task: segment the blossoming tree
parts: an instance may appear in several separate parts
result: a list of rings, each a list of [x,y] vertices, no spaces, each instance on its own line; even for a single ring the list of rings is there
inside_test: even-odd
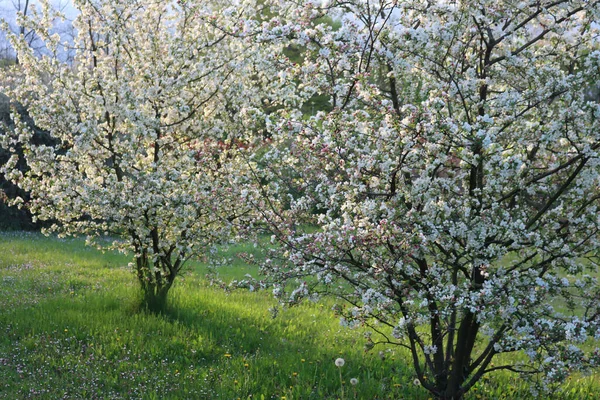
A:
[[[1,72],[2,92],[26,107],[37,127],[48,131],[56,146],[41,145],[31,140],[32,131],[17,119],[16,128],[2,137],[2,147],[15,153],[2,170],[5,176],[30,193],[32,200],[26,205],[39,219],[55,222],[50,230],[66,235],[83,234],[98,246],[133,252],[135,261],[132,265],[143,290],[146,307],[160,311],[176,277],[190,257],[207,254],[212,246],[234,236],[246,210],[238,200],[236,186],[224,184],[243,174],[243,165],[238,165],[236,153],[245,150],[241,144],[252,123],[252,105],[257,97],[260,76],[252,59],[253,49],[249,42],[242,40],[244,27],[235,25],[228,30],[239,35],[224,34],[216,25],[225,27],[247,9],[229,9],[228,13],[221,13],[228,2],[115,0],[74,1],[80,13],[73,24],[77,33],[74,43],[61,43],[60,37],[51,30],[56,16],[47,2],[21,21],[24,28],[34,30],[46,46],[45,57],[36,57],[23,38],[8,33],[18,54],[20,66]],[[58,56],[63,46],[76,48],[73,65],[61,63]],[[24,153],[29,170],[22,174],[16,166],[20,147]],[[111,242],[97,237],[106,236],[118,239]],[[253,85],[244,84],[253,75]]]
[[[262,40],[280,45],[306,48],[304,62],[283,69],[279,76],[295,89],[298,104],[317,94],[329,96],[331,109],[308,117],[299,114],[297,105],[285,107],[268,119],[275,144],[268,155],[259,197],[286,201],[263,203],[262,211],[288,264],[267,260],[263,270],[281,282],[295,280],[296,285],[277,285],[276,292],[294,302],[304,297],[328,293],[345,301],[337,310],[348,325],[365,324],[381,334],[370,339],[403,346],[410,352],[417,378],[438,399],[460,399],[486,373],[502,369],[542,378],[539,387],[549,388],[573,370],[598,366],[600,356],[588,340],[600,338],[600,292],[597,281],[600,216],[600,105],[587,97],[588,90],[600,79],[599,1],[492,1],[334,0],[326,2],[279,2],[278,15],[263,27]],[[344,21],[338,30],[317,22],[325,14]],[[525,359],[496,356],[517,352],[526,354]],[[277,173],[283,168],[289,169],[285,186]],[[302,231],[302,223],[315,224],[317,230]]]

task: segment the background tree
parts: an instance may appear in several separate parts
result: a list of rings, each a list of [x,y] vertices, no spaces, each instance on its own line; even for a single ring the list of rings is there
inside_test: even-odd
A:
[[[33,222],[32,216],[27,207],[18,208],[9,206],[10,200],[20,197],[26,201],[29,201],[29,194],[17,186],[0,175],[0,230],[40,230],[40,224]],[[45,132],[36,127],[23,106],[14,104],[12,108],[12,113],[19,115],[20,120],[27,124],[32,131],[31,140],[36,144],[54,145],[52,138]],[[0,135],[4,134],[6,129],[14,128],[9,98],[0,93]],[[27,166],[24,157],[22,157],[22,147],[18,146],[14,148],[21,157],[14,167],[23,172],[27,171]],[[0,145],[0,165],[5,164],[9,160],[12,155],[10,151],[3,149]]]
[[[33,223],[31,213],[25,208],[18,209],[8,206],[8,199],[20,196],[28,200],[28,194],[0,176],[0,229],[39,229],[39,224]],[[34,31],[25,29],[25,25],[19,25],[18,14],[28,15],[31,9],[36,8],[36,2],[28,0],[0,0],[0,20],[6,23],[6,27],[16,35],[20,35],[35,52],[39,53],[45,50]],[[18,59],[4,31],[0,30],[0,69],[18,63]],[[22,105],[15,105],[13,112],[18,113],[23,120],[27,122],[35,133],[33,139],[39,143],[51,144],[51,140],[46,133],[34,126],[25,109]],[[5,125],[12,126],[13,122],[10,115],[11,111],[9,99],[0,92],[0,133]],[[61,37],[67,38],[71,27],[71,21],[59,25],[55,23],[52,30],[60,33]],[[10,156],[10,152],[0,148],[0,165],[5,163]],[[55,0],[51,3],[57,8],[63,10],[68,8],[65,2]],[[26,167],[26,162],[22,158],[19,163],[19,168],[24,171]],[[66,59],[69,53],[64,53]]]
[[[234,10],[224,14],[227,3],[121,0],[75,1],[79,14],[73,24],[77,33],[74,45],[77,50],[72,66],[59,62],[61,46],[73,46],[49,31],[56,16],[46,1],[40,11],[23,20],[23,26],[36,32],[50,53],[37,58],[24,38],[8,33],[21,65],[0,75],[4,93],[27,108],[36,126],[47,131],[56,142],[54,146],[37,144],[30,140],[33,131],[17,117],[15,127],[2,137],[2,146],[14,153],[2,169],[7,178],[32,195],[28,206],[37,219],[56,222],[47,230],[64,235],[84,234],[98,246],[132,252],[136,261],[132,264],[141,286],[146,307],[158,311],[164,307],[169,289],[189,258],[209,253],[214,245],[233,237],[238,230],[236,225],[247,209],[239,201],[237,186],[224,185],[224,177],[243,176],[243,166],[236,162],[236,153],[244,150],[245,124],[251,124],[255,93],[244,89],[249,76],[256,75],[251,46],[215,27],[217,19],[223,14],[238,22]],[[29,169],[25,174],[19,169],[18,147],[22,148]],[[113,240],[94,240],[107,235]]]
[[[277,14],[260,38],[279,47],[304,46],[313,53],[298,64],[289,63],[280,74],[297,98],[269,119],[274,146],[264,158],[269,161],[255,194],[285,263],[267,259],[263,270],[280,283],[274,291],[294,303],[307,296],[334,295],[345,302],[337,309],[347,325],[366,324],[379,334],[371,339],[405,347],[411,354],[417,379],[438,399],[460,399],[486,373],[502,369],[542,377],[532,389],[549,389],[572,371],[598,366],[598,350],[587,340],[600,337],[600,294],[597,283],[600,182],[600,105],[585,94],[600,77],[599,5],[597,1],[537,1],[533,2],[352,0],[322,2],[278,2]],[[333,109],[307,118],[299,112],[299,104],[316,94],[328,95]],[[296,196],[278,178],[281,168],[294,168]],[[344,20],[337,31],[314,21],[326,14]],[[500,354],[523,352],[527,357],[502,358],[494,364]],[[308,232],[298,228],[303,222],[319,227]]]

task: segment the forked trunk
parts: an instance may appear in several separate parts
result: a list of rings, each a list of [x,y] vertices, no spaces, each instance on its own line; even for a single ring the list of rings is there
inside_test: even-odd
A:
[[[143,307],[147,310],[153,313],[158,313],[162,312],[166,309],[167,301],[167,295],[171,285],[159,287],[155,285],[147,285],[142,288],[143,292]]]
[[[167,303],[167,298],[168,292],[172,285],[176,275],[176,270],[173,270],[168,263],[161,262],[158,258],[154,263],[150,263],[150,261],[146,251],[142,251],[140,255],[136,259],[136,269],[138,278],[142,291],[142,307],[150,312],[159,313],[165,310]]]

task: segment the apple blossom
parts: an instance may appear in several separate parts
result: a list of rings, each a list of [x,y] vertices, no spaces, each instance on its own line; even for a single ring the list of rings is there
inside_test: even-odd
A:
[[[254,107],[261,106],[259,65],[254,56],[255,44],[246,40],[238,21],[243,8],[224,17],[220,10],[239,2],[112,0],[81,0],[73,2],[79,13],[73,24],[77,34],[73,43],[63,42],[50,30],[55,16],[48,2],[43,2],[40,11],[21,17],[24,28],[34,30],[48,50],[42,57],[36,57],[23,38],[7,32],[19,57],[20,66],[0,71],[1,91],[26,107],[37,127],[46,130],[57,144],[52,146],[36,143],[29,128],[15,114],[16,126],[2,137],[1,146],[15,154],[2,168],[5,177],[31,193],[30,209],[37,219],[54,222],[49,230],[64,235],[84,234],[96,245],[133,253],[135,261],[132,265],[143,290],[146,307],[158,310],[164,306],[168,290],[188,259],[208,254],[215,245],[230,239],[239,232],[240,220],[248,211],[241,200],[240,185],[230,184],[237,176],[243,176],[247,162],[240,164],[238,154],[246,151],[248,135],[255,130]],[[72,66],[58,60],[61,47],[74,47],[76,52]],[[16,168],[18,148],[22,148],[29,169],[25,174]],[[116,239],[108,246],[106,240],[94,240],[105,235]],[[234,31],[238,35],[226,34],[218,26]]]
[[[600,79],[599,2],[585,0],[520,2],[474,1],[330,1],[325,8],[306,2],[278,2],[277,28],[265,22],[261,40],[277,49],[302,46],[306,51],[302,63],[288,63],[280,50],[281,79],[292,89],[295,99],[267,117],[272,140],[254,203],[260,208],[278,243],[279,260],[264,265],[263,271],[273,278],[278,295],[295,303],[304,297],[320,294],[338,296],[347,306],[335,308],[348,326],[353,320],[380,333],[383,341],[408,348],[419,383],[439,399],[460,399],[485,374],[502,368],[529,376],[541,372],[546,389],[574,370],[598,366],[598,351],[590,352],[582,344],[600,333],[600,292],[593,272],[598,264],[600,216],[600,105],[586,94]],[[332,109],[302,116],[298,105],[317,95],[327,95]],[[499,353],[524,352],[529,361],[515,359],[492,365]],[[344,20],[338,29],[319,22],[327,15]],[[318,227],[305,231],[306,224]]]

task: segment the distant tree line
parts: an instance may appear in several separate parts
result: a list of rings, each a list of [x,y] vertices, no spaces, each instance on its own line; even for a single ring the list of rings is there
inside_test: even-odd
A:
[[[10,198],[14,198],[18,196],[28,200],[28,194],[24,191],[5,179],[4,175],[0,175],[0,230],[36,230],[41,228],[41,224],[34,221],[30,212],[24,206],[23,208],[9,207],[6,201]],[[4,95],[0,93],[0,134],[3,134],[5,129],[10,129],[14,126],[14,122],[11,117],[10,103],[8,98]],[[34,125],[26,110],[21,106],[16,106],[16,111],[20,114],[21,118],[29,124],[34,131],[34,141],[38,144],[50,144],[51,140],[48,134]],[[10,152],[6,149],[0,148],[0,165],[6,163],[10,156]],[[26,165],[21,157],[19,167],[23,172],[27,169]]]

